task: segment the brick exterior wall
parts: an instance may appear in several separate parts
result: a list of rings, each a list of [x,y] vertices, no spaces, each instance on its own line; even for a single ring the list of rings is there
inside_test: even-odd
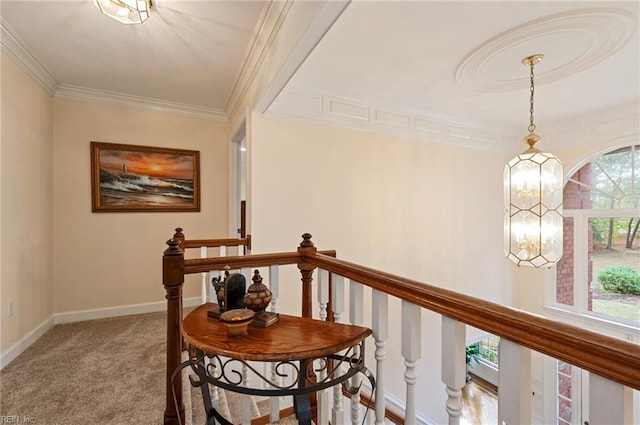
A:
[[[573,274],[574,262],[573,244],[574,232],[573,218],[565,218],[563,225],[563,256],[557,265],[556,288],[557,286],[556,302],[567,305],[573,305],[574,293],[573,289],[574,285],[574,278]],[[563,193],[563,199],[564,209],[592,209],[591,193],[583,187],[570,180],[565,186]],[[570,178],[590,186],[592,181],[592,172],[590,164],[586,164]],[[591,284],[592,276],[592,263],[589,259],[588,270],[589,311],[591,310],[592,298]],[[589,254],[591,253],[593,244],[593,235],[589,226]]]
[[[556,287],[556,302],[567,305],[573,305],[574,295],[574,276],[573,272],[574,264],[574,218],[565,218],[563,225],[563,257],[557,264]],[[558,410],[558,425],[565,425],[572,421],[572,396],[571,365],[562,362],[557,372],[558,384],[557,390]],[[590,191],[570,180],[565,186],[563,193],[563,203],[565,209],[592,209],[592,204]],[[591,253],[593,249],[593,234],[589,221],[588,244],[589,253],[588,272],[588,310],[592,311],[592,293],[591,284],[593,273],[593,267],[591,259]],[[572,176],[572,180],[578,181],[590,187],[592,180],[591,164],[587,164]]]

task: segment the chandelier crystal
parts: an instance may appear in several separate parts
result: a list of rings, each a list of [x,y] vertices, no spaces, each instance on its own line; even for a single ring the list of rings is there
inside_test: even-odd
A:
[[[559,159],[554,154],[542,152],[533,146],[541,139],[535,132],[534,115],[534,65],[542,60],[543,55],[537,54],[523,59],[522,63],[530,67],[530,124],[528,128],[529,134],[523,139],[528,149],[508,162],[504,170],[504,247],[505,255],[519,266],[542,267],[550,267],[562,258],[563,240],[563,167]]]
[[[151,0],[93,0],[94,5],[105,15],[124,24],[140,24],[146,21],[149,17],[149,12],[151,5]]]

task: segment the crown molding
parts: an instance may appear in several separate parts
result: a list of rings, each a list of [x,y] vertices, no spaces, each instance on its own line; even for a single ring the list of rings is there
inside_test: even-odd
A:
[[[60,85],[29,51],[22,40],[6,22],[0,18],[0,37],[2,52],[6,55],[49,94],[53,97],[91,102],[116,106],[171,113],[201,119],[227,122],[228,118],[224,111],[155,99],[68,85]]]
[[[159,112],[163,112],[206,120],[227,122],[228,118],[224,111],[211,108],[207,108],[156,99],[94,89],[67,85],[60,85],[55,93],[55,97],[65,99],[85,101],[122,107]]]
[[[18,66],[43,88],[49,95],[54,96],[59,84],[39,62],[35,58],[29,51],[22,40],[8,24],[0,16],[0,42],[2,52],[10,58]]]
[[[252,83],[259,69],[268,53],[294,2],[293,0],[277,1],[271,0],[262,13],[255,28],[252,38],[230,96],[225,108],[225,112],[228,118],[233,114]]]
[[[285,89],[272,104],[268,112],[291,117],[304,119],[340,127],[351,128],[394,136],[421,140],[498,153],[507,153],[515,138],[495,133],[491,129],[471,127],[467,124],[452,121],[443,117],[423,111],[419,112],[402,110],[386,105],[376,105],[357,100],[336,97],[324,94],[301,90]]]
[[[589,143],[607,142],[631,136],[635,136],[640,141],[640,101],[636,100],[619,106],[576,117],[553,124],[544,129],[539,129],[546,145],[550,150],[571,147]]]

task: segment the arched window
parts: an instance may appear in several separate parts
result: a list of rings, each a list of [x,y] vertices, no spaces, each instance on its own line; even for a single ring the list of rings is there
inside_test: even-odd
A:
[[[577,312],[604,316],[608,319],[636,326],[640,325],[640,229],[640,145],[621,148],[601,155],[581,167],[568,181],[564,189],[564,254],[556,269],[556,304]]]
[[[563,310],[590,316],[609,326],[615,323],[626,330],[640,328],[640,232],[640,144],[617,149],[595,157],[571,176],[564,187],[564,226],[563,257],[556,266],[555,293],[555,305]],[[580,402],[583,377],[583,372],[578,368],[556,360],[556,425],[568,425],[581,422],[584,405]]]

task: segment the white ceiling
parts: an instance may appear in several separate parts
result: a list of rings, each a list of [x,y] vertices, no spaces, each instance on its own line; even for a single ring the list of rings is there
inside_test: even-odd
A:
[[[520,63],[523,58],[540,52],[546,56],[536,67],[535,119],[542,136],[545,126],[619,107],[630,107],[637,114],[640,89],[640,39],[638,33],[638,2],[624,2],[460,1],[438,2],[433,1],[383,2],[357,0],[352,2],[288,84],[288,90],[308,97],[316,95],[332,99],[348,99],[350,105],[379,107],[378,111],[396,113],[395,124],[401,125],[403,117],[425,117],[433,120],[458,123],[508,135],[524,136],[529,122],[529,68]]]
[[[549,1],[363,1],[353,0],[293,76],[271,108],[275,112],[327,121],[339,99],[344,115],[334,123],[351,126],[348,116],[352,111],[356,119],[370,121],[371,110],[394,125],[417,126],[417,121],[458,123],[508,136],[524,136],[528,124],[529,69],[520,63],[521,59],[536,52],[546,56],[536,68],[536,123],[542,135],[544,126],[620,108],[638,113],[640,82],[639,2]],[[227,115],[263,20],[271,3],[267,1],[206,1],[156,0],[150,19],[142,25],[126,26],[101,15],[89,0],[57,1],[2,0],[2,24],[63,89],[81,89],[157,100]]]
[[[52,1],[2,0],[2,24],[11,28],[25,47],[59,85],[86,88],[188,105],[224,112],[251,44],[254,32],[266,1],[203,1],[155,0],[150,19],[141,25],[124,25],[100,13],[90,0]]]

